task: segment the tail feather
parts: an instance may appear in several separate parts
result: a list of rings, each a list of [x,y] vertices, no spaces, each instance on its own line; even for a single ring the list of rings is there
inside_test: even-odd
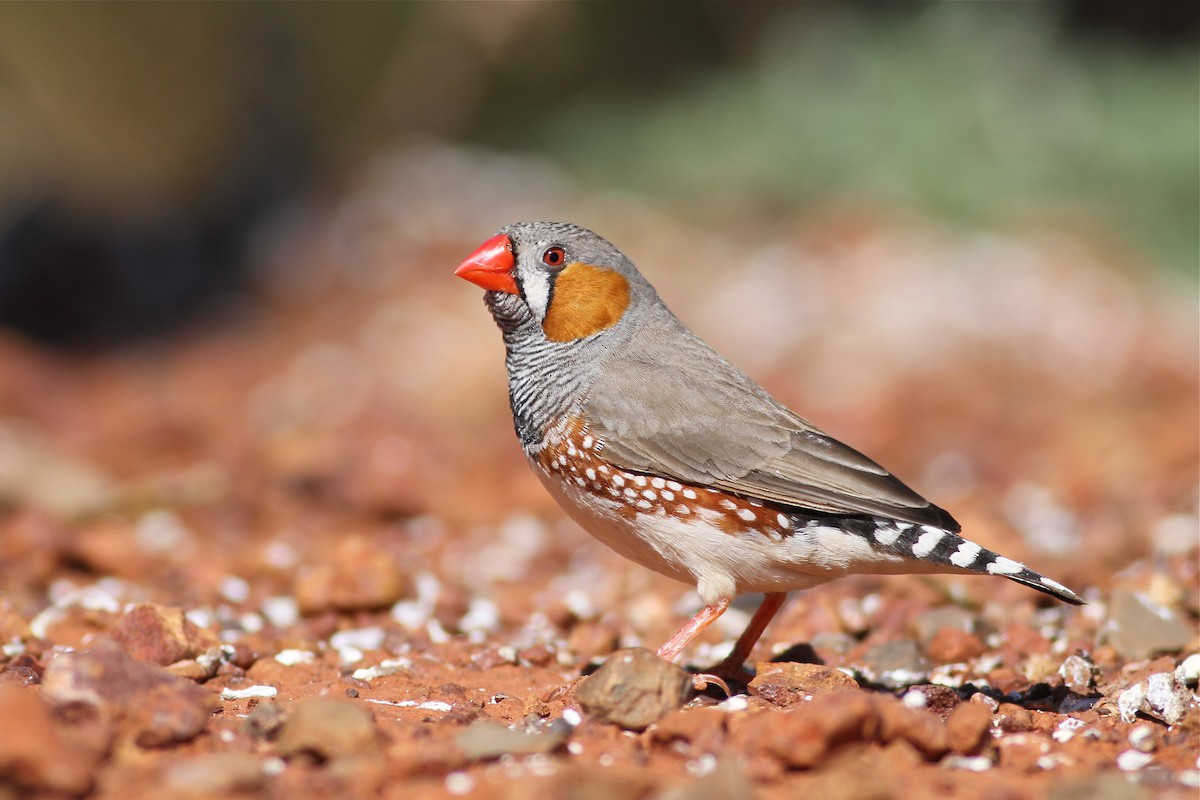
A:
[[[873,538],[877,547],[890,553],[932,564],[949,567],[951,571],[957,571],[1004,577],[1055,597],[1070,604],[1082,605],[1085,601],[1074,592],[1061,584],[1015,561],[968,540],[955,533],[930,525],[917,525],[876,517]]]

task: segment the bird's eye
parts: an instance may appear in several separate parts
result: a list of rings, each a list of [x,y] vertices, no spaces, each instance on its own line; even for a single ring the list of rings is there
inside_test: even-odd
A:
[[[566,257],[564,249],[559,246],[553,246],[544,251],[542,256],[542,260],[545,265],[554,269],[559,269],[564,266]]]

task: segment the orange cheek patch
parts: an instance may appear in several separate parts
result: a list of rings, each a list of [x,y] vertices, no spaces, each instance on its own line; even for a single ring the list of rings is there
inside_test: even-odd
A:
[[[621,318],[629,304],[630,290],[627,280],[615,271],[588,264],[576,262],[565,267],[555,280],[553,297],[542,324],[545,335],[552,341],[563,342],[583,338],[612,326]]]

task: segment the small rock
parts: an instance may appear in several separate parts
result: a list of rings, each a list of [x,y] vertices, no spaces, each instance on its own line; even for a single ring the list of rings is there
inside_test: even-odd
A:
[[[260,759],[248,753],[232,752],[204,754],[173,763],[166,772],[165,779],[168,795],[218,795],[242,792],[249,792],[259,789],[264,782],[265,777]]]
[[[943,664],[967,662],[982,655],[985,650],[984,645],[977,636],[966,631],[950,627],[945,627],[935,633],[926,645],[926,653],[934,663]]]
[[[275,751],[282,756],[312,755],[322,760],[330,760],[357,755],[375,749],[378,743],[378,734],[372,714],[352,701],[335,697],[311,697],[299,701],[292,705],[275,742]]]
[[[455,742],[467,759],[472,761],[493,759],[505,755],[523,755],[552,752],[565,743],[571,732],[571,728],[568,724],[551,725],[547,731],[535,733],[522,732],[485,719],[478,719],[454,737]]]
[[[961,607],[953,605],[948,605],[935,608],[916,616],[910,623],[913,631],[921,642],[928,646],[937,634],[945,630],[951,630],[968,634],[974,634],[976,625],[975,616]]]
[[[1101,772],[1091,776],[1065,781],[1055,786],[1049,795],[1049,800],[1146,800],[1150,796],[1148,792],[1120,775],[1109,772]]]
[[[1084,656],[1076,654],[1066,658],[1059,667],[1058,672],[1067,687],[1078,694],[1088,694],[1094,685],[1097,667],[1091,660]]]
[[[1189,656],[1181,662],[1175,671],[1175,678],[1177,682],[1189,687],[1196,687],[1200,681],[1200,652]]]
[[[692,692],[692,676],[683,670],[660,659],[649,650],[636,648],[616,652],[593,674],[580,683],[575,692],[576,699],[586,711],[602,722],[610,722],[630,730],[642,730],[688,700]]]
[[[654,800],[753,800],[757,795],[753,784],[735,759],[724,757],[715,758],[715,767],[709,772],[654,796]]]
[[[842,747],[856,743],[877,743],[886,745],[900,741],[916,757],[937,758],[948,752],[945,728],[931,712],[907,708],[894,697],[856,692],[840,692],[818,696],[809,703],[787,712],[754,715],[731,731],[735,741],[749,743],[751,751],[764,751],[789,769],[807,769],[828,763],[831,754]]]
[[[287,714],[280,705],[274,702],[262,702],[254,706],[247,715],[242,725],[243,731],[255,739],[264,740],[274,739],[282,727]]]
[[[214,634],[193,624],[185,615],[183,609],[147,603],[136,605],[123,613],[112,630],[112,636],[127,654],[138,660],[166,666],[185,659],[193,659],[211,649],[219,646],[220,642]]]
[[[70,726],[57,724],[50,706],[34,691],[11,685],[0,685],[0,719],[5,721],[0,728],[0,796],[8,797],[10,787],[35,792],[48,792],[56,794],[81,795],[92,789],[92,772],[104,754],[105,742],[77,741]],[[18,790],[11,796],[18,797],[25,795]]]
[[[1176,682],[1174,674],[1162,672],[1150,675],[1146,679],[1122,691],[1117,698],[1118,711],[1123,722],[1132,723],[1139,712],[1161,720],[1171,725],[1176,725],[1183,721],[1193,700],[1191,692],[1184,686]]]
[[[1102,629],[1103,642],[1110,644],[1124,657],[1130,659],[1148,658],[1160,653],[1168,653],[1180,650],[1192,642],[1196,632],[1172,610],[1155,604],[1142,594],[1125,590],[1115,590],[1109,605],[1107,618]]]
[[[660,720],[648,731],[647,735],[652,743],[670,745],[678,747],[684,742],[681,750],[696,754],[703,754],[720,752],[724,741],[728,711],[718,705],[700,708],[690,707],[681,708],[669,714]]]
[[[59,656],[49,663],[43,676],[42,689],[44,696],[56,704],[65,706],[79,703],[118,713],[137,745],[145,747],[160,746],[191,740],[203,730],[215,705],[212,693],[159,667],[132,659],[111,639],[101,639],[89,650]]]
[[[906,687],[927,681],[930,665],[922,655],[916,641],[906,639],[875,646],[866,652],[856,665],[868,680],[895,689]]]
[[[295,581],[294,592],[300,611],[307,615],[329,610],[350,611],[364,609],[387,608],[408,594],[412,588],[410,579],[391,555],[375,546],[366,537],[352,536],[342,540],[329,561],[302,572]]]
[[[820,665],[784,662],[780,663],[761,663],[756,666],[756,675],[749,683],[749,692],[777,706],[785,708],[810,699],[816,695],[833,691],[859,688],[858,683],[848,675],[840,670]]]
[[[598,621],[586,620],[575,625],[571,630],[567,639],[567,646],[569,650],[583,659],[588,660],[611,654],[619,647],[619,633],[611,626]]]
[[[951,750],[958,754],[969,755],[975,754],[982,750],[990,738],[992,713],[986,705],[974,703],[962,703],[953,710],[946,721],[946,735],[947,743]]]

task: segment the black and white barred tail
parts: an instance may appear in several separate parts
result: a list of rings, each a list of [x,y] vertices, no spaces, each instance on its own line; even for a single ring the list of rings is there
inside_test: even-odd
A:
[[[1017,562],[968,540],[955,533],[930,525],[919,525],[882,518],[872,518],[873,530],[861,532],[869,537],[875,546],[882,551],[959,571],[1004,577],[1055,597],[1070,604],[1080,605],[1086,602],[1067,587]]]

